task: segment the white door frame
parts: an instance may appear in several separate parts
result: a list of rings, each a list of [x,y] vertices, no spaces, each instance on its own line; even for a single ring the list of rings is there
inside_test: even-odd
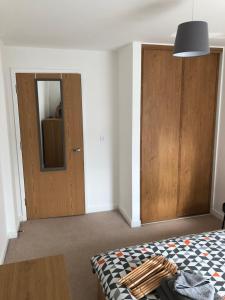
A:
[[[45,74],[52,73],[77,73],[81,74],[81,83],[82,81],[82,75],[80,71],[75,69],[57,69],[51,68],[43,69],[34,67],[34,68],[10,68],[11,80],[12,97],[13,107],[13,118],[15,131],[16,153],[16,158],[18,173],[18,177],[14,174],[15,182],[18,188],[16,190],[17,197],[19,203],[17,203],[20,210],[21,216],[21,221],[27,221],[27,213],[25,201],[25,186],[24,181],[23,162],[21,144],[20,124],[19,119],[18,100],[16,88],[16,73],[47,73]],[[85,178],[86,170],[86,158],[85,160],[86,155],[85,148],[86,150],[85,143],[85,136],[84,134],[86,121],[85,123],[84,107],[83,94],[82,96],[82,104],[83,126],[83,146],[84,152],[83,150],[84,156],[84,182],[86,182],[86,176]],[[85,198],[85,213],[86,211],[87,204],[86,201],[86,196]]]

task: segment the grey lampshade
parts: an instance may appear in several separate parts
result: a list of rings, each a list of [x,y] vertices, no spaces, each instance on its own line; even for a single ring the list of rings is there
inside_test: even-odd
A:
[[[173,55],[179,57],[192,57],[206,55],[210,53],[209,44],[208,23],[204,21],[189,21],[191,22],[186,22],[179,25],[178,28],[175,42],[174,51]]]

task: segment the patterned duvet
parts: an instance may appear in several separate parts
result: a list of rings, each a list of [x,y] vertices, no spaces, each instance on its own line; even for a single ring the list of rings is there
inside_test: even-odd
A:
[[[148,243],[132,247],[124,248],[112,251],[95,256],[91,260],[93,270],[98,276],[107,300],[133,300],[135,299],[126,288],[120,286],[117,282],[119,279],[141,264],[153,255],[162,255],[175,262],[180,270],[195,271],[199,272],[206,277],[208,277],[219,295],[225,297],[225,231],[223,230],[186,236]],[[142,299],[144,300],[151,299],[157,299],[156,295],[152,294]]]

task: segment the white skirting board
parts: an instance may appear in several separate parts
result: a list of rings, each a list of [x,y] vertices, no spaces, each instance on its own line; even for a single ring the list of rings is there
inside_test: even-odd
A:
[[[111,211],[117,209],[117,205],[112,203],[113,204],[103,205],[99,205],[101,206],[95,205],[87,205],[86,203],[86,207],[85,212],[87,214],[91,213],[100,212]]]
[[[224,216],[223,212],[221,210],[220,212],[213,208],[211,210],[211,214],[217,218],[221,220],[223,220]]]
[[[8,245],[10,239],[13,239],[18,237],[18,232],[20,227],[20,223],[19,221],[17,228],[18,229],[14,232],[8,232],[7,234],[7,238],[4,243],[3,242],[0,246],[0,265],[4,263],[5,257],[7,251]]]
[[[118,210],[127,223],[131,226],[130,227],[134,228],[142,226],[141,225],[141,220],[131,220],[133,219],[129,216],[128,215],[123,208],[119,207],[118,206]]]
[[[7,239],[4,244],[1,245],[0,254],[0,264],[1,266],[4,262],[5,256],[7,251],[8,243],[9,240]]]
[[[16,226],[17,226],[15,231],[11,232],[8,232],[7,235],[9,240],[12,239],[14,239],[18,237],[18,234],[20,227],[21,222],[23,221],[21,217],[18,221]]]

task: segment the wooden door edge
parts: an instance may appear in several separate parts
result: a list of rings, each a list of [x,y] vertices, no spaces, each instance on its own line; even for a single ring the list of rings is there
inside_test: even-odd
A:
[[[142,44],[142,49],[145,50],[165,50],[172,51],[174,49],[174,45],[168,45],[164,44],[166,45],[152,44]],[[210,47],[210,53],[223,53],[223,47]]]

